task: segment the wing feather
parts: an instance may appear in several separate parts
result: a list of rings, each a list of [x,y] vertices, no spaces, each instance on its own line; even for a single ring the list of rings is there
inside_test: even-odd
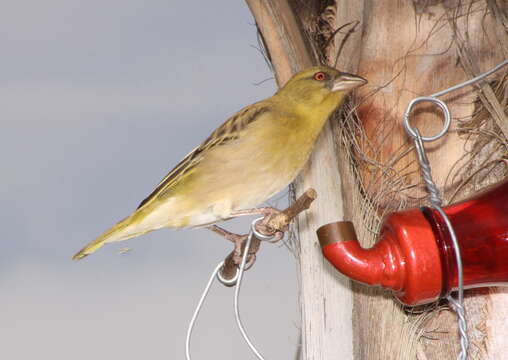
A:
[[[263,101],[249,106],[241,110],[230,118],[218,128],[199,146],[192,151],[182,160],[164,177],[151,194],[140,203],[138,209],[142,207],[152,200],[156,198],[161,194],[165,193],[186,177],[191,174],[193,169],[200,163],[207,151],[217,146],[223,145],[238,138],[240,132],[257,119],[260,115],[265,113],[270,110],[268,105]]]

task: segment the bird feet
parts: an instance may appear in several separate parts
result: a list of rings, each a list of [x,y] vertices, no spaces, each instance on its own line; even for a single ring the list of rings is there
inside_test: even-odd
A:
[[[289,224],[290,220],[284,211],[279,210],[273,207],[262,207],[260,208],[248,209],[236,211],[232,213],[232,217],[236,217],[250,215],[263,215],[263,219],[256,225],[256,230],[267,236],[274,236],[273,240],[268,241],[274,243],[280,241],[284,237],[284,233],[289,229]]]
[[[264,235],[274,237],[268,242],[275,243],[283,239],[285,231],[289,228],[289,223],[290,219],[281,211],[272,207],[263,207],[261,208],[249,209],[237,211],[232,214],[232,217],[235,217],[258,214],[263,216],[262,220],[256,224],[256,230]],[[232,254],[233,263],[238,267],[241,263],[242,257],[246,241],[248,235],[242,235],[233,233],[216,225],[206,227],[210,230],[220,235],[226,239],[234,243],[234,250]],[[260,247],[260,240],[254,236],[250,246],[245,267],[246,270],[250,269],[255,262],[257,253]]]
[[[282,211],[272,207],[266,207],[236,211],[230,217],[236,217],[248,215],[263,215],[262,220],[256,223],[256,231],[263,235],[274,237],[270,242],[275,242],[279,241],[284,237],[284,233],[288,231],[290,222],[300,213],[308,208],[317,196],[314,189],[309,189],[293,202],[289,207]],[[207,228],[230,240],[235,244],[235,248],[233,252],[228,255],[224,261],[224,265],[221,271],[221,277],[224,279],[233,279],[241,262],[243,251],[245,247],[246,241],[248,235],[240,235],[232,233],[216,225],[212,225]],[[246,269],[250,268],[254,263],[256,258],[256,254],[260,248],[261,240],[253,235],[247,259]]]

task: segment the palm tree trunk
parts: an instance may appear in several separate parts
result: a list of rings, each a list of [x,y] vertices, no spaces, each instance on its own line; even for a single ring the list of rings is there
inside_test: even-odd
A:
[[[299,217],[299,261],[302,320],[302,359],[452,359],[459,353],[455,317],[446,306],[440,305],[414,310],[403,308],[385,291],[351,283],[328,266],[321,256],[315,233],[317,226],[344,218],[354,221],[364,246],[372,245],[382,216],[387,212],[424,203],[425,195],[414,153],[401,125],[403,111],[413,97],[431,94],[472,77],[508,57],[508,6],[503,0],[415,0],[383,1],[361,0],[327,1],[247,0],[263,38],[279,85],[283,84],[292,73],[317,63],[335,64],[338,50],[337,68],[350,72],[357,72],[368,79],[370,85],[361,89],[349,103],[349,110],[333,117],[321,137],[309,164],[295,184],[298,195],[311,185],[318,191],[318,198],[311,211]],[[508,126],[506,111],[508,100],[507,80],[501,73],[476,88],[468,88],[444,97],[453,114],[453,127],[446,139],[428,145],[433,174],[447,202],[456,201],[505,176],[506,168],[502,159],[506,157]],[[467,292],[466,305],[471,342],[470,359],[503,359],[508,352],[506,315],[508,311],[508,296],[501,288]],[[412,120],[425,135],[437,132],[441,125],[439,111],[424,105]],[[352,22],[347,26],[335,33],[341,26]]]

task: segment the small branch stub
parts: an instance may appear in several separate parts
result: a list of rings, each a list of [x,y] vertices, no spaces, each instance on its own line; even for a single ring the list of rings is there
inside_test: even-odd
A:
[[[272,236],[283,235],[288,229],[291,221],[302,212],[308,209],[313,201],[317,198],[317,194],[315,190],[310,188],[301,195],[296,201],[283,211],[274,211],[267,214],[256,226],[257,231],[268,236]],[[239,264],[237,260],[242,257],[246,242],[247,236],[245,234],[242,246],[242,253],[238,257],[234,250],[225,258],[223,267],[220,272],[220,276],[226,280],[233,279],[236,275]],[[247,268],[250,268],[254,263],[256,254],[260,247],[262,240],[253,235],[249,251],[249,260]],[[279,239],[283,238],[280,236]]]

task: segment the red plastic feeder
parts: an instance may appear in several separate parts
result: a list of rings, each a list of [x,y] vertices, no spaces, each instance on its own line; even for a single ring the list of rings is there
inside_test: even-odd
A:
[[[371,249],[363,249],[358,243],[352,222],[336,222],[320,227],[317,232],[324,256],[343,274],[357,281],[370,285],[376,285],[391,289],[401,302],[408,305],[417,305],[432,302],[447,295],[457,288],[457,271],[455,254],[449,232],[440,214],[432,208],[424,207],[392,213],[386,217],[381,228],[378,242]],[[443,208],[453,227],[460,245],[463,265],[464,288],[472,288],[506,284],[508,280],[508,181],[504,181],[465,201]]]

